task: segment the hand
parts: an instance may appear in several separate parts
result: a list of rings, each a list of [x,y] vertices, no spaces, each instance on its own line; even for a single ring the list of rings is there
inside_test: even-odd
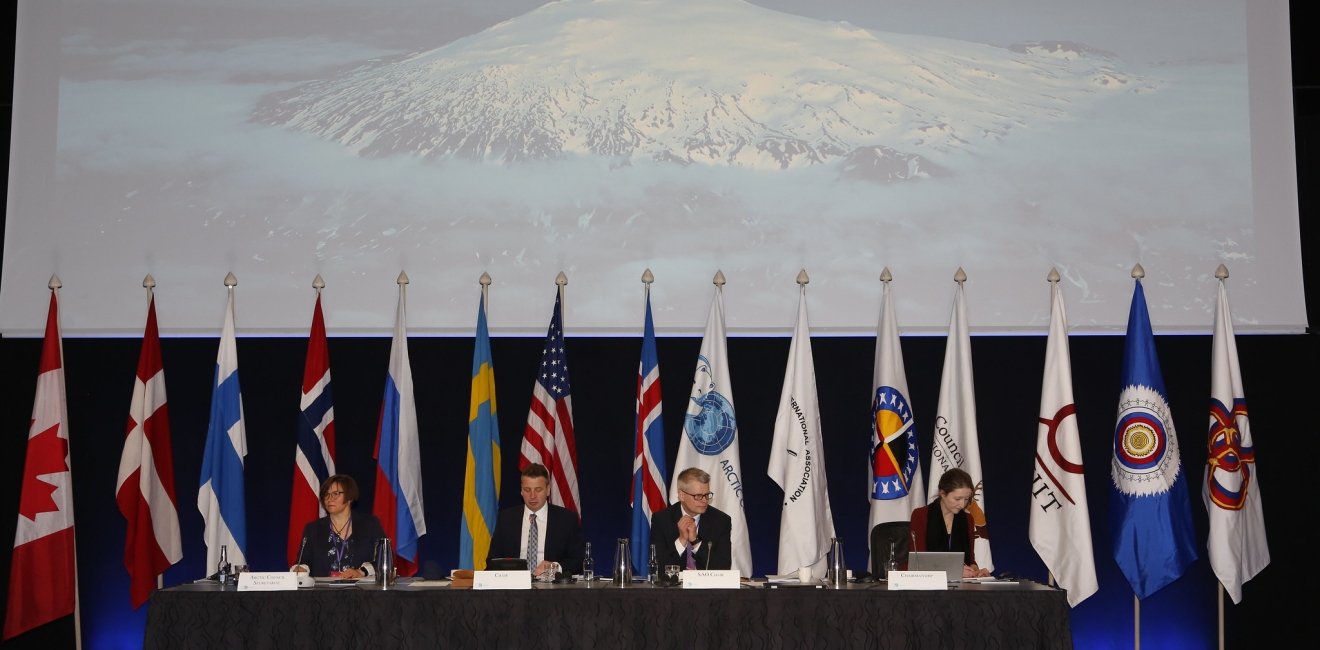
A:
[[[973,578],[986,577],[990,576],[989,570],[979,567],[975,564],[968,565],[964,565],[963,570],[963,578]]]
[[[697,533],[696,520],[692,517],[685,515],[678,521],[679,540],[689,543],[695,543],[697,540]]]
[[[343,579],[359,579],[365,576],[366,573],[356,568],[346,568],[337,574],[335,577]]]
[[[542,575],[547,571],[551,571],[553,576],[554,567],[556,563],[543,560],[537,564],[532,573],[533,577],[538,577]]]
[[[298,564],[291,567],[290,571],[300,573],[309,573],[309,566],[302,564]]]

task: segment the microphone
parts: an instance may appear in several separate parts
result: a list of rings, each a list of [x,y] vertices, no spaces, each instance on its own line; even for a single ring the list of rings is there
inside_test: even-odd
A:
[[[297,578],[298,586],[303,588],[315,586],[315,580],[310,574],[310,567],[309,565],[307,573],[300,573]],[[302,560],[307,542],[307,538],[305,534],[301,541],[300,547],[295,566],[303,564]]]
[[[713,554],[713,548],[715,543],[712,540],[707,543],[707,552],[708,552],[705,569],[709,571],[709,566],[711,558]]]

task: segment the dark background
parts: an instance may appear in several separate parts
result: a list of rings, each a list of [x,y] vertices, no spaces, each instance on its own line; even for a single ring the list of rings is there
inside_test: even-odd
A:
[[[1242,605],[1224,605],[1229,647],[1247,647],[1286,633],[1288,638],[1317,638],[1320,622],[1305,613],[1316,599],[1298,577],[1314,556],[1307,534],[1318,444],[1309,406],[1316,393],[1317,337],[1308,334],[1238,336],[1238,345],[1255,440],[1272,564],[1245,586]],[[123,557],[124,524],[113,495],[140,341],[136,339],[68,339],[64,342],[73,467],[83,645],[92,648],[139,646],[148,607],[131,610]],[[975,336],[973,346],[981,451],[996,568],[1044,581],[1048,574],[1026,538],[1045,338],[1041,336]],[[572,372],[585,533],[597,549],[612,549],[613,539],[628,535],[634,392],[640,345],[638,338],[571,337],[567,351]],[[249,562],[258,571],[284,568],[289,489],[305,338],[239,338],[238,349],[249,449],[246,468]],[[1070,343],[1100,591],[1072,611],[1073,634],[1077,647],[1132,647],[1133,597],[1112,558],[1107,527],[1108,471],[1123,345],[1121,336],[1076,336]],[[417,337],[409,341],[419,418],[427,527],[419,558],[450,569],[456,565],[473,340]],[[851,568],[865,567],[870,393],[874,338],[817,338],[813,340],[833,513]],[[775,573],[781,491],[764,473],[789,344],[788,338],[731,338],[728,345],[741,440],[747,515],[756,575]],[[178,504],[185,558],[164,575],[168,586],[206,575],[201,517],[195,505],[217,344],[216,338],[166,338],[162,343],[169,397]],[[389,338],[337,337],[330,339],[340,470],[357,477],[363,488],[358,508],[369,509],[375,473],[372,451],[388,359]],[[7,584],[24,452],[41,340],[0,338],[0,583]],[[1210,369],[1210,336],[1157,336],[1157,345],[1192,492],[1198,539],[1208,531],[1199,485],[1204,468]],[[1160,647],[1212,648],[1217,636],[1217,583],[1203,555],[1181,579],[1140,603],[1142,643]],[[1316,47],[1294,1],[1292,36],[1295,122],[1304,275],[1315,278],[1315,191],[1320,102]],[[542,341],[538,338],[496,338],[493,351],[504,465],[503,505],[518,503],[516,461]],[[666,457],[672,469],[700,338],[666,336],[658,341],[664,396]],[[945,343],[944,336],[909,336],[902,339],[911,396],[923,447],[928,453]],[[75,641],[71,617],[19,637],[4,647],[71,647]],[[12,65],[1,65],[0,110],[12,115]],[[1308,322],[1316,321],[1315,283],[1308,283]],[[1,10],[6,34],[12,33],[13,5]],[[598,570],[607,570],[609,552],[597,551]],[[474,323],[478,291],[474,282],[471,305]],[[1049,300],[1043,271],[1039,299]],[[303,308],[311,322],[311,291]],[[547,306],[554,287],[547,277]]]

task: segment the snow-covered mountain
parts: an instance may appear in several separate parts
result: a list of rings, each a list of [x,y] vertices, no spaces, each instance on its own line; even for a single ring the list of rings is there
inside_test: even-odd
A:
[[[940,174],[942,164],[1047,121],[1063,119],[1094,98],[1137,86],[1112,55],[1077,44],[1064,49],[1046,41],[1008,48],[938,38],[869,31],[844,23],[814,20],[762,8],[739,0],[560,0],[433,50],[367,63],[352,70],[264,97],[251,114],[254,121],[311,132],[343,144],[365,158],[400,155],[507,162],[579,156],[608,156],[621,161],[650,160],[784,170],[829,162],[847,176],[884,182]]]

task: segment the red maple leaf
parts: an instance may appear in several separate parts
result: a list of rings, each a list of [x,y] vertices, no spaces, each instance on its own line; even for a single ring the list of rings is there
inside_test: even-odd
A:
[[[28,448],[20,500],[19,514],[35,522],[36,516],[43,512],[56,512],[60,509],[51,496],[57,487],[39,479],[37,476],[66,471],[67,441],[57,435],[61,425],[58,423],[28,440]]]

